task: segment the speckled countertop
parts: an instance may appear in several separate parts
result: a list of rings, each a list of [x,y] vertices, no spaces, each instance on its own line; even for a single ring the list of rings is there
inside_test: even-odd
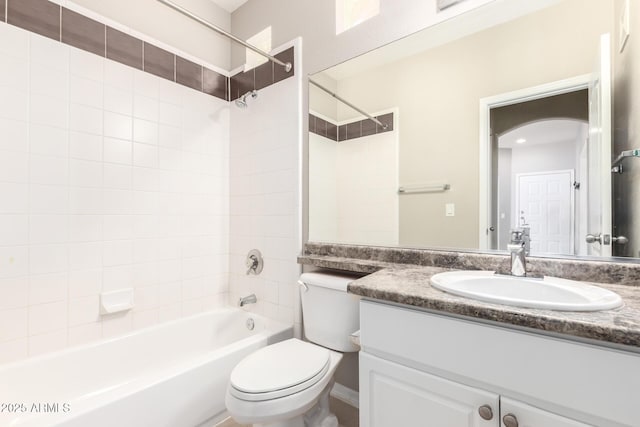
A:
[[[365,297],[396,303],[404,304],[451,314],[465,316],[554,333],[600,341],[612,344],[636,347],[640,350],[640,288],[632,286],[611,284],[596,284],[601,287],[614,291],[622,297],[624,305],[618,309],[595,312],[568,312],[521,308],[483,302],[446,293],[432,287],[429,280],[432,275],[452,269],[437,267],[413,266],[396,266],[388,267],[352,282],[349,286],[349,292]]]

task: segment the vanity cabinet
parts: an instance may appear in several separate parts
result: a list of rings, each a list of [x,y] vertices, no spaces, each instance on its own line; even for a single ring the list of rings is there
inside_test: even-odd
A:
[[[497,394],[459,384],[451,381],[364,353],[360,354],[361,398],[365,389],[367,398],[360,402],[361,425],[372,427],[417,426],[443,427],[447,426],[466,427],[499,427],[499,398]],[[478,412],[482,406],[487,421]]]
[[[448,427],[589,427],[589,425],[483,390],[471,387],[363,353],[360,358],[361,392],[365,390],[366,399],[361,404],[361,425],[372,427],[419,426]]]
[[[640,400],[640,354],[500,326],[496,324],[452,317],[401,306],[363,300],[361,304],[360,401],[360,426],[366,427],[424,426],[429,427],[588,427],[639,427],[640,421],[637,405]]]

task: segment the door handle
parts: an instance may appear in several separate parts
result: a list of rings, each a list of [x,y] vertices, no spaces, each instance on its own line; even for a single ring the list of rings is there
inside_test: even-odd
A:
[[[604,245],[610,245],[612,239],[610,235],[600,233],[596,235],[592,234],[587,234],[585,238],[586,242],[589,243],[593,243],[597,242]],[[614,242],[616,238],[614,238]],[[622,242],[619,243],[623,244]]]
[[[624,245],[628,243],[629,241],[630,240],[626,237],[621,235],[621,236],[611,238],[613,242],[617,244]]]

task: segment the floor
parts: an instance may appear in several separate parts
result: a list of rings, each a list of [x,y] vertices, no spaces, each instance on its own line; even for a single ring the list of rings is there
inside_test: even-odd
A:
[[[335,398],[330,398],[330,406],[331,410],[338,418],[341,427],[359,427],[359,410]],[[236,423],[231,419],[227,419],[215,427],[248,427]]]

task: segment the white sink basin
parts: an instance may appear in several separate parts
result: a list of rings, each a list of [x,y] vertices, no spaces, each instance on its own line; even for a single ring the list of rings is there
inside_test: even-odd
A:
[[[434,275],[431,279],[432,286],[441,290],[457,295],[488,302],[527,308],[534,308],[565,311],[596,311],[616,308],[622,305],[622,300],[619,295],[606,289],[580,282],[547,276],[542,279],[524,278],[512,276],[498,275],[491,271],[453,271]]]

